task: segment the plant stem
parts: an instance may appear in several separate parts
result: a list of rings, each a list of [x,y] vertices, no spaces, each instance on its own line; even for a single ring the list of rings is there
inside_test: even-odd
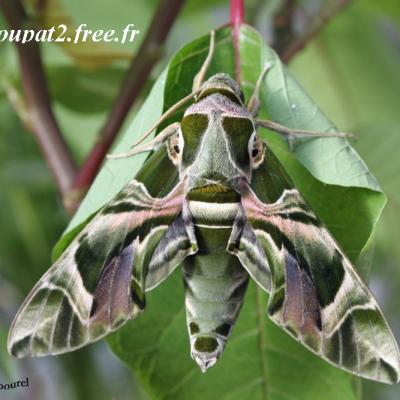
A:
[[[315,22],[311,24],[311,28],[302,36],[292,42],[286,49],[282,51],[280,55],[282,60],[287,63],[300,51],[321,32],[324,27],[340,12],[348,6],[353,0],[339,0],[328,10],[322,10],[315,18]]]
[[[265,5],[265,0],[255,0],[251,6],[247,9],[246,18],[246,22],[247,24],[252,26],[256,26],[257,19],[260,13]]]
[[[244,0],[230,0],[230,20],[233,30],[233,40],[235,63],[235,74],[236,80],[239,84],[241,81],[240,56],[239,39],[240,28],[244,21]]]
[[[72,196],[78,201],[93,181],[101,165],[125,119],[132,105],[137,98],[144,86],[150,74],[152,69],[162,54],[162,49],[166,38],[171,28],[185,1],[186,0],[160,0],[159,4],[145,37],[126,74],[121,86],[120,91],[113,105],[109,115],[100,131],[98,140],[86,159],[78,173],[73,185],[73,192]]]
[[[284,0],[281,6],[279,11],[274,18],[274,46],[275,51],[279,54],[289,46],[293,41],[295,39],[293,26],[294,14],[296,7],[296,0]]]
[[[15,42],[18,53],[22,78],[23,87],[26,99],[29,116],[29,125],[37,141],[56,182],[59,191],[64,200],[65,195],[70,189],[76,173],[76,166],[71,153],[63,138],[59,127],[57,123],[51,107],[51,102],[50,98],[38,43],[34,40],[23,44],[19,42]],[[0,0],[0,7],[8,24],[11,29],[29,28],[34,29],[34,26],[27,26],[30,22],[27,16],[20,0]]]

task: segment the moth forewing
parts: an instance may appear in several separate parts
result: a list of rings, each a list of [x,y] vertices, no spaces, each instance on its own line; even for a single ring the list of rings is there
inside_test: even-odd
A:
[[[264,164],[254,172],[252,185],[244,185],[241,198],[248,222],[253,227],[257,241],[265,252],[270,268],[272,284],[268,306],[268,313],[272,320],[312,351],[332,364],[362,377],[393,384],[399,380],[400,358],[398,347],[391,331],[374,297],[358,275],[351,263],[328,231],[295,188],[272,152],[267,150]],[[250,244],[242,243],[243,248],[249,248]]]
[[[74,350],[94,341],[119,327],[127,320],[136,316],[144,307],[144,295],[146,278],[154,286],[168,276],[187,254],[193,253],[191,241],[184,241],[182,229],[176,229],[177,223],[173,223],[181,212],[185,190],[185,182],[180,181],[167,196],[158,199],[151,197],[144,185],[133,178],[126,186],[112,201],[105,206],[68,247],[60,258],[35,286],[17,314],[10,330],[8,344],[9,352],[19,357],[58,354]],[[167,252],[163,249],[166,237],[170,239]],[[155,259],[151,262],[154,253]]]

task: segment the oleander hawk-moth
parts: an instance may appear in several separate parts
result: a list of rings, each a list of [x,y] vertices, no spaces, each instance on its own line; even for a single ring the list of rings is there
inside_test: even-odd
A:
[[[337,367],[366,378],[391,383],[399,381],[400,361],[398,348],[388,325],[372,294],[360,278],[349,260],[294,186],[278,161],[256,131],[263,127],[274,130],[289,138],[293,136],[347,136],[342,133],[322,133],[289,129],[270,121],[257,119],[259,108],[258,91],[268,66],[259,78],[253,94],[245,105],[240,85],[227,75],[220,73],[204,80],[215,48],[212,32],[209,53],[193,84],[193,93],[166,112],[152,129],[186,102],[192,100],[181,121],[168,126],[149,142],[139,141],[125,157],[144,151],[154,151],[149,159],[159,158],[151,172],[156,176],[171,161],[176,171],[176,184],[164,197],[153,197],[137,175],[84,228],[33,289],[21,307],[11,327],[8,344],[9,352],[17,357],[55,355],[74,350],[101,338],[141,313],[145,307],[145,293],[155,288],[180,265],[183,275],[187,323],[192,357],[203,372],[215,364],[222,353],[240,311],[249,279],[253,280],[270,295],[266,312],[273,321],[310,350]]]

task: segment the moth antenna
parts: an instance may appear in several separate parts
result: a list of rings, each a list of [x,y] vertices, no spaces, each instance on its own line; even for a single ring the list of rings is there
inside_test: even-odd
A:
[[[154,139],[147,143],[140,145],[136,146],[129,151],[124,153],[112,154],[108,154],[106,158],[113,159],[127,158],[143,152],[156,150],[164,144],[170,137],[178,132],[180,128],[180,123],[176,122],[168,126],[157,135]]]
[[[304,130],[290,128],[272,121],[266,120],[256,120],[256,126],[268,129],[276,132],[283,136],[289,140],[289,144],[295,137],[306,138],[308,137],[315,138],[340,137],[345,138],[352,140],[356,140],[356,136],[352,133],[340,132],[327,132]]]
[[[201,68],[197,74],[196,75],[193,81],[193,91],[201,90],[200,89],[203,83],[208,70],[212,60],[215,50],[215,32],[213,29],[210,33],[210,38],[209,51],[207,56]]]
[[[260,107],[260,104],[259,95],[262,81],[267,73],[270,69],[272,65],[271,63],[266,63],[263,70],[257,80],[254,91],[249,100],[247,104],[248,109],[253,115],[257,115]]]
[[[143,142],[158,126],[175,112],[183,105],[193,98],[197,96],[200,92],[200,89],[199,91],[193,92],[187,96],[183,98],[176,103],[162,115],[152,127],[142,135],[142,137],[135,142],[131,147],[132,148],[133,148]]]

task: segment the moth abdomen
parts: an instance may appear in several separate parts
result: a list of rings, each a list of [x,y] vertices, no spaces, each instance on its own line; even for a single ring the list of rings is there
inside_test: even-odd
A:
[[[215,364],[222,352],[241,308],[248,281],[248,275],[236,258],[225,253],[212,253],[205,255],[197,255],[187,258],[183,265],[183,275],[185,286],[185,302],[187,314],[187,321],[191,347],[191,355],[203,372]]]
[[[189,192],[189,208],[193,218],[196,239],[198,244],[198,253],[185,259],[183,265],[183,276],[185,287],[185,302],[187,314],[187,322],[191,346],[191,355],[203,372],[215,364],[222,353],[233,326],[238,316],[242,304],[248,281],[248,274],[237,258],[227,252],[227,247],[233,226],[239,210],[239,205],[237,193],[220,185],[211,184]],[[215,192],[222,196],[221,202],[213,202]]]

